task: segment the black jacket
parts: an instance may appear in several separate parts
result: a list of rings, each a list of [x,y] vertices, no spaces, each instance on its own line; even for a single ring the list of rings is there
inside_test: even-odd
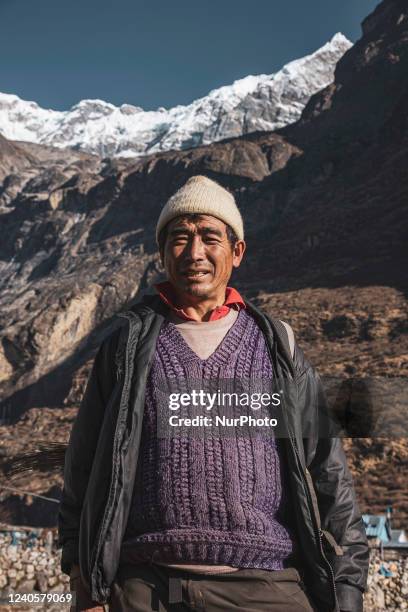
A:
[[[114,331],[100,346],[71,435],[65,461],[64,486],[59,515],[59,538],[62,549],[62,571],[69,573],[72,564],[79,563],[83,580],[89,589],[93,600],[103,603],[108,600],[111,585],[117,572],[121,544],[127,522],[136,470],[142,425],[146,381],[154,355],[157,338],[168,309],[159,296],[148,296],[122,316],[123,325]],[[297,540],[302,556],[300,568],[305,585],[318,610],[322,612],[343,611],[362,612],[362,595],[366,586],[368,566],[368,548],[365,532],[340,438],[319,437],[319,418],[324,397],[319,376],[296,343],[293,362],[273,322],[250,302],[246,301],[247,310],[253,315],[264,334],[270,353],[274,374],[277,378],[294,381],[297,398],[293,406],[286,406],[284,412],[286,435],[283,441]]]

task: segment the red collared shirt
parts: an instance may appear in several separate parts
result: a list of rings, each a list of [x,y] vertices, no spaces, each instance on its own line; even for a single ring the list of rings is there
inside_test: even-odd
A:
[[[219,319],[227,315],[231,307],[237,310],[239,310],[246,307],[243,299],[237,290],[231,287],[226,287],[226,298],[223,305],[215,308],[211,313],[209,319],[210,321]],[[184,310],[176,306],[175,303],[176,299],[173,287],[169,281],[165,281],[154,285],[155,288],[164,302],[182,319],[194,321],[195,319],[186,314]]]

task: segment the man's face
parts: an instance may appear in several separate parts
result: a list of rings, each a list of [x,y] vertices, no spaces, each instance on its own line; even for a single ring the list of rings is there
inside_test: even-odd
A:
[[[217,218],[210,215],[199,215],[198,220],[190,221],[182,216],[176,218],[169,222],[164,250],[161,254],[162,260],[168,279],[179,292],[198,298],[211,298],[223,293],[229,281],[233,267],[239,267],[245,250],[245,241],[239,240],[233,248],[228,239],[225,223]]]

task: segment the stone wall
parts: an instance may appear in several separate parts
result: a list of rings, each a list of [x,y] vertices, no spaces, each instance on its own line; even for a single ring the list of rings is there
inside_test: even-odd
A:
[[[397,557],[393,560],[386,561],[382,561],[377,551],[373,550],[371,552],[369,579],[368,580],[368,590],[365,596],[365,603],[364,610],[371,612],[397,612],[408,610],[408,557]],[[388,577],[386,575],[389,571],[392,575]]]
[[[56,548],[56,530],[46,529],[7,531],[0,529],[0,600],[8,600],[9,593],[28,593],[32,592],[45,593],[57,592],[62,593],[69,593],[69,578],[61,572],[60,567],[61,551]],[[38,605],[21,607],[17,605],[9,606],[0,604],[0,610],[18,612],[18,610],[69,610],[69,605],[57,604],[44,606]]]
[[[45,593],[56,592],[67,593],[69,589],[69,578],[61,572],[60,567],[61,550],[56,548],[56,530],[50,529],[27,530],[22,531],[0,531],[0,598],[5,599],[9,593],[38,592]],[[377,551],[372,549],[369,577],[369,589],[365,596],[365,610],[371,612],[398,612],[408,610],[408,557],[401,557],[388,561],[382,561]],[[43,609],[68,610],[69,606],[59,604],[53,607],[49,606]],[[31,609],[13,605],[9,611],[27,610]],[[9,607],[0,605],[0,610],[6,611]],[[34,610],[40,610],[41,606],[35,606]],[[391,576],[383,575],[391,572]]]

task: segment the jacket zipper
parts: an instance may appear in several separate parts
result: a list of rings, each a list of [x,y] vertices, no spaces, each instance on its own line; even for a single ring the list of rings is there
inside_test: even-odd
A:
[[[112,502],[114,495],[115,484],[117,479],[115,479],[115,460],[118,454],[119,446],[119,429],[120,423],[119,418],[121,411],[119,409],[117,429],[115,431],[112,458],[112,474],[108,496],[108,501],[106,505],[96,548],[92,563],[91,578],[94,571],[100,552],[102,544],[102,540],[106,532],[106,526],[108,522],[108,514],[111,514]],[[120,405],[121,408],[124,395],[129,389],[130,382],[129,378],[129,349],[132,338],[132,320],[136,316],[130,312],[128,313],[124,313],[119,315],[129,320],[129,332],[126,344],[125,374]],[[100,591],[104,599],[106,598],[106,589],[101,585]]]
[[[337,591],[335,583],[335,578],[333,569],[324,552],[322,543],[323,533],[321,529],[318,525],[314,510],[308,483],[302,465],[294,436],[288,431],[290,441],[299,463],[300,471],[304,484],[310,510],[314,520],[313,519],[315,533],[318,537],[320,553],[330,573],[335,602],[335,611],[339,610],[338,605]]]

